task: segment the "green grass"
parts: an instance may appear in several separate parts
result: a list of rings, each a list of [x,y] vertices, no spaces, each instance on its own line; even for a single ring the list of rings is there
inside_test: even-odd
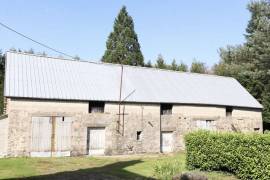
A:
[[[171,162],[174,160],[179,160],[182,165],[179,169],[181,172],[185,172],[189,171],[185,167],[185,153],[178,153],[173,155],[142,155],[124,156],[102,157],[79,157],[57,158],[14,158],[0,159],[0,179],[21,178],[33,177],[39,179],[52,179],[56,177],[73,177],[76,179],[82,176],[93,176],[111,177],[117,179],[135,179],[154,178],[154,168],[157,163],[162,163]],[[201,173],[207,175],[209,179],[236,179],[234,176],[218,172],[198,172],[196,173]]]

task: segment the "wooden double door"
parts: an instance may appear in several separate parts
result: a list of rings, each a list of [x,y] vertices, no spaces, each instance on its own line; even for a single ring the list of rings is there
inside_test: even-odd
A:
[[[70,156],[71,146],[71,130],[72,118],[70,117],[63,117],[60,116],[56,117],[32,117],[31,146],[31,151],[30,155],[34,157],[39,157],[60,156]]]

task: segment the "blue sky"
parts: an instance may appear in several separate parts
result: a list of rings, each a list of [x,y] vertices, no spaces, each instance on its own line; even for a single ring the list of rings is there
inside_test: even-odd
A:
[[[220,1],[212,0],[196,1],[172,0],[168,1],[156,0],[115,0],[111,1],[105,0],[75,0],[77,1],[51,0],[42,1],[30,0],[25,1],[19,0],[1,0],[0,21],[21,32],[33,38],[57,49],[72,55],[78,55],[83,59],[94,61],[99,61],[104,52],[107,38],[112,29],[114,20],[122,6],[126,5],[128,12],[133,18],[143,54],[146,61],[150,60],[154,63],[158,54],[162,54],[168,64],[175,58],[177,62],[183,61],[189,65],[194,58],[204,62],[209,66],[219,61],[218,49],[227,45],[231,45],[243,43],[245,30],[250,15],[246,7],[248,0],[226,0]],[[24,49],[34,48],[35,51],[46,51],[49,55],[58,56],[55,53],[31,42],[7,30],[0,27],[0,50],[5,51],[12,47]]]

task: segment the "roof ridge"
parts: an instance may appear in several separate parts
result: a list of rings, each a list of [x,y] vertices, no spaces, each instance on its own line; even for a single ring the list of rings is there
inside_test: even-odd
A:
[[[22,52],[6,51],[6,53],[11,53],[24,55],[33,56],[39,57],[52,59],[63,60],[76,62],[93,63],[91,64],[106,65],[116,66],[120,66],[122,65],[121,64],[110,63],[104,62],[99,62],[88,60],[79,60],[61,57],[45,56],[37,54],[33,54],[24,52]],[[205,76],[209,76],[219,78],[228,78],[233,79],[235,78],[227,76],[223,76],[212,74],[204,74],[191,72],[177,71],[166,69],[162,69],[154,67],[149,67],[137,66],[127,65],[123,65],[121,66],[133,68],[140,69],[147,69],[155,71],[162,71],[166,72],[179,73],[192,75]]]

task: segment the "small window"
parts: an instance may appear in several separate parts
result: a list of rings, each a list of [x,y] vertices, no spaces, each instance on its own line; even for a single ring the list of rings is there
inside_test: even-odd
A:
[[[92,101],[90,102],[89,103],[89,113],[104,113],[104,109],[105,103],[101,101]]]
[[[233,108],[231,107],[226,107],[226,117],[231,117],[232,115]]]
[[[256,132],[259,132],[260,130],[260,128],[254,128],[255,133]]]
[[[197,120],[197,127],[201,129],[208,130],[214,130],[215,129],[214,122],[213,120]]]
[[[160,106],[161,110],[161,113],[160,111],[161,115],[168,115],[172,114],[172,104],[161,104],[161,108]]]
[[[137,131],[137,138],[135,138],[139,141],[140,141],[142,137],[141,138],[142,134],[142,131]]]

